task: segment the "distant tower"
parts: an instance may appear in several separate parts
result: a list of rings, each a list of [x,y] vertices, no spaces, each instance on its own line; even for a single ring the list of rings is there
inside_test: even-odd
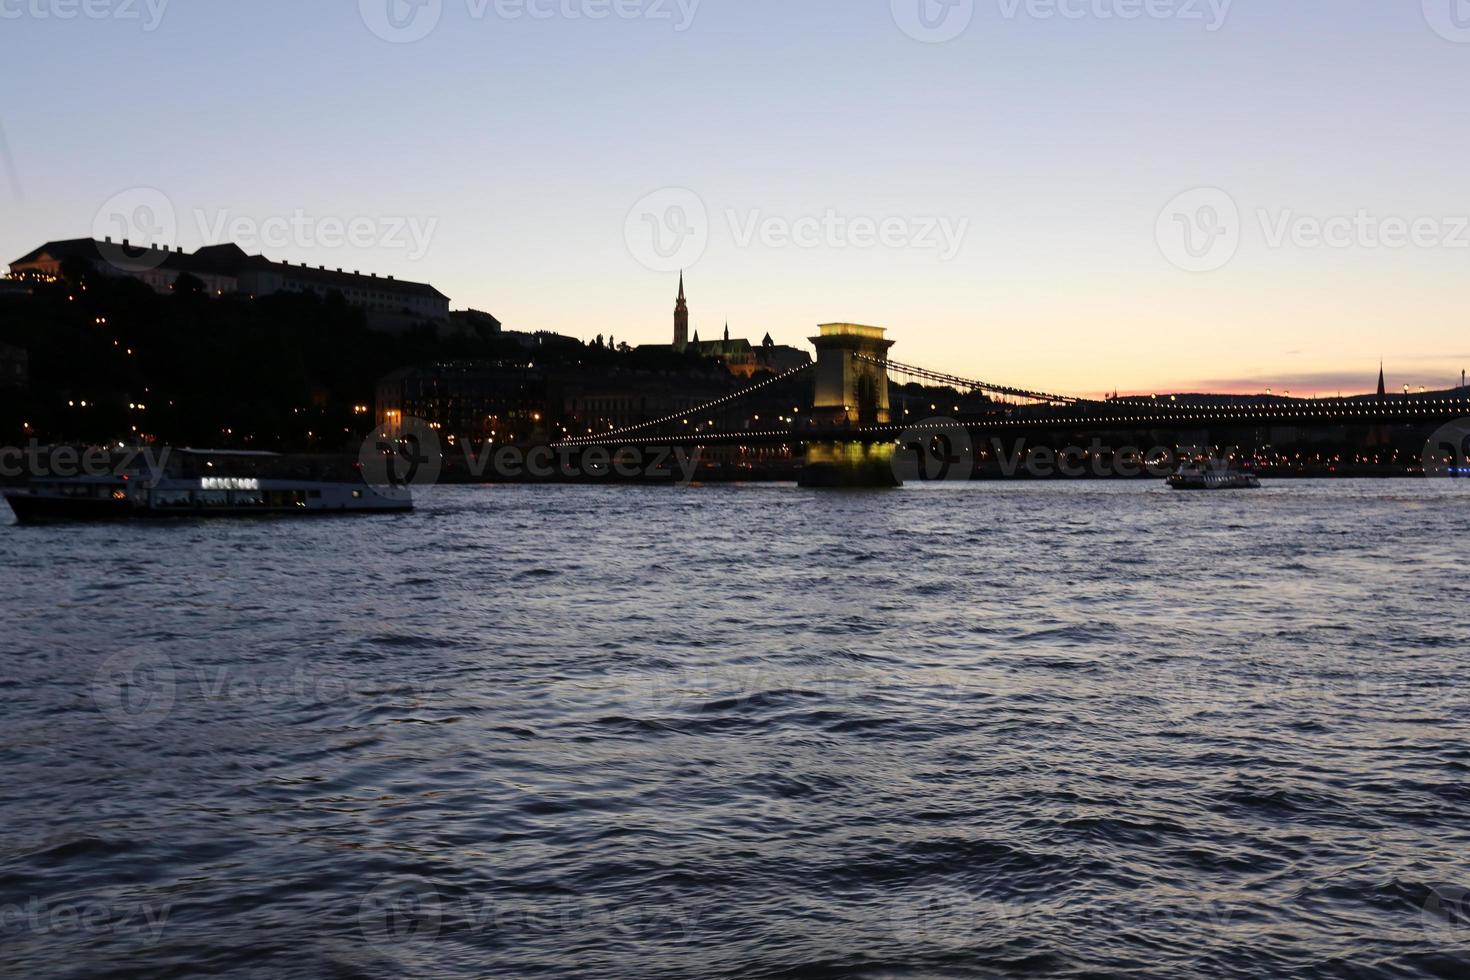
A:
[[[724,341],[728,343],[730,339],[729,327],[728,320],[725,325],[724,332]]]
[[[683,275],[681,271],[679,285],[679,289],[674,316],[674,337],[673,346],[676,351],[682,352],[687,348],[689,340],[689,314],[686,301]]]
[[[1386,396],[1386,379],[1385,377],[1383,364],[1381,361],[1380,368],[1380,373],[1378,382],[1377,393],[1378,397],[1382,398]]]

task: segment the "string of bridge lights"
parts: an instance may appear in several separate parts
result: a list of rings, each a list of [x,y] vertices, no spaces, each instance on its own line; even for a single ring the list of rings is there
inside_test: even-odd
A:
[[[658,419],[591,436],[570,438],[556,444],[556,446],[599,444],[642,429],[654,427],[694,416],[713,409],[755,392],[767,386],[781,382],[811,369],[816,365],[809,363],[731,394],[712,401],[704,405]]]
[[[834,430],[862,435],[888,435],[910,431],[938,431],[960,427],[968,429],[1004,429],[1031,428],[1061,424],[1108,425],[1137,425],[1157,422],[1176,423],[1181,421],[1220,422],[1231,420],[1269,421],[1312,418],[1332,415],[1363,416],[1378,414],[1405,414],[1414,409],[1454,409],[1446,415],[1470,412],[1470,399],[1365,399],[1349,398],[1298,400],[1246,407],[1239,403],[1177,403],[1172,396],[1169,402],[1119,402],[1101,403],[992,385],[855,353],[853,357],[898,373],[962,383],[976,389],[1064,403],[1069,407],[1107,404],[1111,407],[1130,406],[1152,413],[986,420],[982,422],[893,424]],[[699,415],[814,368],[812,363],[692,409],[606,433],[562,440],[557,446],[599,445],[631,433]],[[791,430],[742,431],[698,433],[703,441],[760,440],[779,437],[804,444],[810,440],[795,440]]]

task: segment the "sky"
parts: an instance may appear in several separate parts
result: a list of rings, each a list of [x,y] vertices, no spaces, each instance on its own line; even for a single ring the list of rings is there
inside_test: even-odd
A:
[[[1470,359],[1465,293],[1470,284],[1470,2],[1462,0],[561,0],[0,0],[0,75],[11,95],[0,115],[0,258],[10,262],[47,240],[116,232],[190,248],[230,239],[269,257],[433,282],[459,308],[487,309],[511,328],[667,344],[679,269],[685,270],[694,329],[802,345],[820,322],[849,321],[888,327],[895,359],[1002,384],[1082,395],[1206,389],[1330,394],[1371,391],[1382,359],[1392,388],[1457,384]]]

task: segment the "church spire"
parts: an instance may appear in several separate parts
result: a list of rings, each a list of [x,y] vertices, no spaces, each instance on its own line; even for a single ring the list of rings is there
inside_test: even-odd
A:
[[[689,314],[686,301],[683,274],[681,270],[679,284],[679,288],[674,317],[674,335],[673,346],[676,351],[682,352],[687,348],[689,337]]]
[[[1382,398],[1386,396],[1386,381],[1383,362],[1380,362],[1380,371],[1377,390],[1378,397]]]

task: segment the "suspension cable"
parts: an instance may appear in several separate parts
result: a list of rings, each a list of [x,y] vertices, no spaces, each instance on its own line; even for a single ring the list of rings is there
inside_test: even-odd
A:
[[[973,390],[1024,398],[1029,400],[1070,405],[1083,401],[1076,397],[1033,391],[979,381],[861,354],[854,354],[856,359],[883,366],[893,372]]]
[[[660,426],[706,412],[716,407],[725,405],[768,386],[784,381],[813,368],[815,363],[809,363],[772,378],[699,406],[658,419],[599,434],[562,440],[555,445],[594,445],[617,439],[625,435],[645,429]]]

